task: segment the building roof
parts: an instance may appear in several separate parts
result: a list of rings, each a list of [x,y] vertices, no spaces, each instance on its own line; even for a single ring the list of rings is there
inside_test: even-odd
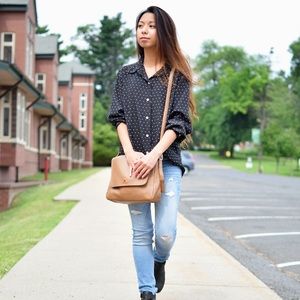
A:
[[[6,61],[0,60],[0,85],[8,86],[12,86],[16,85],[24,91],[27,95],[29,100],[32,101],[36,100],[38,98],[44,98],[44,96],[34,85],[31,80],[28,79],[17,66]]]
[[[83,65],[78,62],[74,61],[70,61],[72,62],[67,62],[60,65],[59,64],[58,77],[58,81],[61,82],[67,82],[71,81],[72,74],[73,75],[80,75],[91,76],[95,74],[95,72],[88,67]]]
[[[0,11],[27,11],[29,3],[30,0],[0,0]],[[34,10],[36,21],[38,23],[37,13],[36,0],[33,0]]]
[[[26,5],[28,4],[28,0],[0,0],[0,5]]]
[[[53,56],[57,53],[58,49],[58,37],[55,35],[41,36],[43,35],[36,35],[35,46],[35,54],[39,56]]]

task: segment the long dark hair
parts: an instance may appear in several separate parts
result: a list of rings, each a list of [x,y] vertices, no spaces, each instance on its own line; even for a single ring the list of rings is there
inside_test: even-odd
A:
[[[193,80],[192,71],[190,65],[188,61],[182,52],[180,48],[177,36],[176,28],[175,24],[173,20],[167,12],[160,8],[156,6],[150,6],[139,14],[136,20],[136,30],[137,30],[139,22],[142,16],[146,13],[153,13],[155,17],[157,36],[157,52],[160,60],[173,67],[178,71],[183,74],[190,83],[190,91],[189,104],[190,114],[192,118],[196,116],[196,107],[194,99],[192,95],[192,88]],[[138,57],[143,60],[144,58],[144,50],[137,42],[137,47]]]

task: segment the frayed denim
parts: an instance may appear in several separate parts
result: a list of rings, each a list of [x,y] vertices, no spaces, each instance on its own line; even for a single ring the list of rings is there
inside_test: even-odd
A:
[[[179,167],[164,161],[163,166],[165,189],[159,202],[155,204],[155,224],[153,225],[151,210],[151,204],[129,204],[129,208],[132,224],[133,237],[132,241],[133,249],[133,254],[138,281],[139,292],[150,291],[155,295],[156,291],[154,273],[154,261],[163,262],[169,258],[171,250],[174,244],[176,236],[176,229],[178,206],[180,197],[182,172]]]

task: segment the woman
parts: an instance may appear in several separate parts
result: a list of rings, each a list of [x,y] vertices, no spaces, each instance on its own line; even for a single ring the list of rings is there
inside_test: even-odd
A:
[[[133,253],[141,299],[156,299],[156,294],[162,290],[165,282],[165,265],[175,240],[177,215],[180,192],[181,178],[184,172],[184,168],[181,162],[180,151],[180,144],[192,131],[190,115],[195,113],[194,104],[191,96],[192,76],[189,64],[180,50],[177,38],[175,24],[169,15],[159,7],[151,6],[139,14],[136,23],[136,38],[139,61],[133,64],[125,66],[119,71],[114,89],[111,107],[109,113],[109,121],[116,126],[120,142],[120,154],[125,154],[128,162],[133,171],[133,176],[140,178],[146,177],[159,159],[163,154],[163,166],[165,185],[165,190],[160,201],[155,204],[155,226],[153,227],[150,204],[129,204],[129,210],[132,222],[133,238]],[[160,141],[160,130],[169,74],[172,67],[176,70],[173,82],[170,106],[165,133]]]

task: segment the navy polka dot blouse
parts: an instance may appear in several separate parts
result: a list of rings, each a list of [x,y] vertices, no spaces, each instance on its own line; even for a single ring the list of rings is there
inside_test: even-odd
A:
[[[114,86],[112,101],[108,115],[108,120],[116,127],[122,122],[127,124],[129,136],[134,150],[144,153],[150,152],[159,141],[160,137],[160,131],[167,88],[167,77],[170,72],[170,67],[166,66],[149,78],[146,73],[142,61],[139,61],[133,64],[125,66],[119,71]],[[176,133],[177,137],[173,144],[163,153],[163,159],[167,160],[181,168],[183,175],[184,169],[181,161],[180,150],[180,143],[185,139],[186,135],[191,133],[192,128],[189,116],[189,109],[188,105],[189,93],[189,83],[181,73],[176,72],[174,77],[171,96],[166,129],[171,129]],[[124,154],[121,144],[120,146],[120,154]]]

